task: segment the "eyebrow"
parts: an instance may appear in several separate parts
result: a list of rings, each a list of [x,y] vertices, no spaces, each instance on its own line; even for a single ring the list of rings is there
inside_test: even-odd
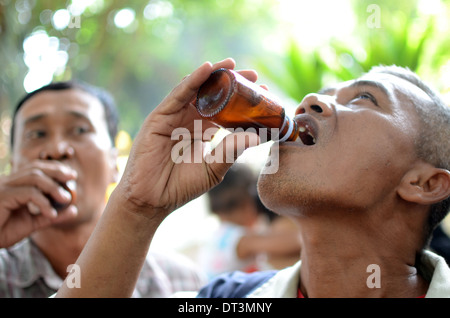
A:
[[[386,87],[381,83],[376,81],[366,80],[355,80],[353,83],[348,86],[344,87],[345,88],[356,88],[364,86],[369,86],[379,90],[390,100],[392,95]],[[335,87],[325,87],[317,92],[317,94],[321,94],[328,95],[332,94],[338,89]]]
[[[24,121],[24,125],[28,125],[38,121],[47,116],[46,114],[37,114],[39,115],[32,116],[28,118]]]
[[[329,95],[337,89],[334,87],[326,87],[321,89],[316,93],[318,94],[325,95]]]
[[[24,125],[28,125],[39,121],[44,118],[48,117],[48,114],[44,113],[40,114],[38,114],[30,117],[28,118],[24,121]],[[75,111],[66,112],[74,117],[84,119],[90,122],[90,120],[85,114]]]
[[[391,95],[392,95],[386,87],[381,83],[376,81],[366,80],[356,80],[356,81],[349,85],[348,87],[351,88],[355,88],[363,86],[367,86],[372,87],[379,90],[389,99],[391,99]]]

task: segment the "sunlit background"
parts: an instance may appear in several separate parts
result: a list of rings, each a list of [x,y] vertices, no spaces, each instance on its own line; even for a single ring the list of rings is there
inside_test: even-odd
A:
[[[47,0],[0,0],[0,170],[7,173],[9,168],[9,136],[11,110],[22,95],[56,80],[80,79],[105,88],[112,92],[120,109],[121,121],[117,144],[120,151],[119,168],[123,169],[133,139],[145,117],[182,78],[206,60],[214,62],[230,56],[236,59],[239,68],[255,68],[259,74],[259,82],[267,84],[284,102],[288,113],[292,113],[296,106],[307,93],[317,91],[325,84],[354,78],[378,64],[395,64],[409,67],[435,86],[450,101],[450,0],[400,0],[396,1],[354,0],[211,0],[207,1],[187,0],[116,1],[90,0],[55,1]],[[218,222],[207,213],[204,197],[202,197],[177,211],[164,222],[157,235],[153,248],[172,248],[185,251],[192,250]],[[242,160],[251,164],[258,170],[264,159],[268,146],[264,145],[246,153]]]

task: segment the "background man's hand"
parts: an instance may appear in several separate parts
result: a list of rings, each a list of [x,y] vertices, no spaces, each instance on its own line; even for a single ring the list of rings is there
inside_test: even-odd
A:
[[[76,207],[72,205],[59,214],[51,205],[49,198],[61,203],[70,202],[71,198],[70,193],[61,186],[58,182],[66,182],[76,178],[76,173],[59,162],[37,160],[31,163],[6,176],[0,177],[0,247],[8,247],[18,242],[32,233],[32,232],[55,223],[63,222],[68,219],[73,218],[77,213]]]

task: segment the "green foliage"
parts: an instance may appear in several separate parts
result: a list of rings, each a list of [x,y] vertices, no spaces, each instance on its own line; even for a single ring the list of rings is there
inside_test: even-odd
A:
[[[363,71],[368,71],[373,66],[379,64],[389,65],[394,64],[401,66],[408,67],[412,70],[416,71],[422,59],[427,52],[427,48],[426,44],[430,40],[434,30],[434,21],[430,18],[427,23],[419,29],[416,28],[416,22],[412,19],[408,19],[401,13],[393,16],[391,22],[382,28],[369,29],[362,37],[360,41],[362,47],[366,53],[366,57],[362,59],[355,56],[353,48],[346,46],[344,42],[335,41],[331,44],[338,55],[347,54],[353,58],[353,59]],[[436,65],[430,65],[430,67],[436,67]]]
[[[322,85],[322,78],[327,66],[323,61],[318,52],[304,52],[295,41],[291,40],[286,51],[286,55],[281,57],[280,63],[268,62],[264,60],[260,61],[257,65],[257,69],[274,83],[288,96],[297,101],[301,100],[306,94],[317,91]]]
[[[421,75],[441,88],[445,84],[437,82],[433,77],[445,65],[450,62],[450,46],[448,29],[444,34],[438,30],[435,16],[421,14],[417,6],[417,1],[397,1],[393,2],[377,1],[381,20],[379,27],[374,27],[367,22],[370,14],[365,12],[368,6],[373,5],[375,1],[364,1],[354,1],[355,13],[366,13],[357,15],[359,19],[355,30],[351,36],[331,39],[328,46],[317,48],[312,52],[301,47],[292,39],[287,50],[276,63],[273,58],[260,60],[258,67],[267,78],[277,84],[284,93],[298,102],[308,93],[317,91],[329,82],[350,80],[360,76],[374,65],[397,65],[407,67]],[[448,0],[446,3],[448,11]]]

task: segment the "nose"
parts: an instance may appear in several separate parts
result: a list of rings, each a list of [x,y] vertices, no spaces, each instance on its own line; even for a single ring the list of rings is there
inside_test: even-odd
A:
[[[302,101],[296,110],[296,115],[306,113],[314,114],[319,114],[326,117],[333,115],[333,106],[334,104],[332,100],[333,98],[332,96],[317,94],[312,93],[307,95]]]
[[[58,160],[60,161],[69,159],[73,157],[75,153],[74,148],[66,141],[62,139],[56,140],[50,140],[40,152],[39,155],[39,159],[46,160]]]

